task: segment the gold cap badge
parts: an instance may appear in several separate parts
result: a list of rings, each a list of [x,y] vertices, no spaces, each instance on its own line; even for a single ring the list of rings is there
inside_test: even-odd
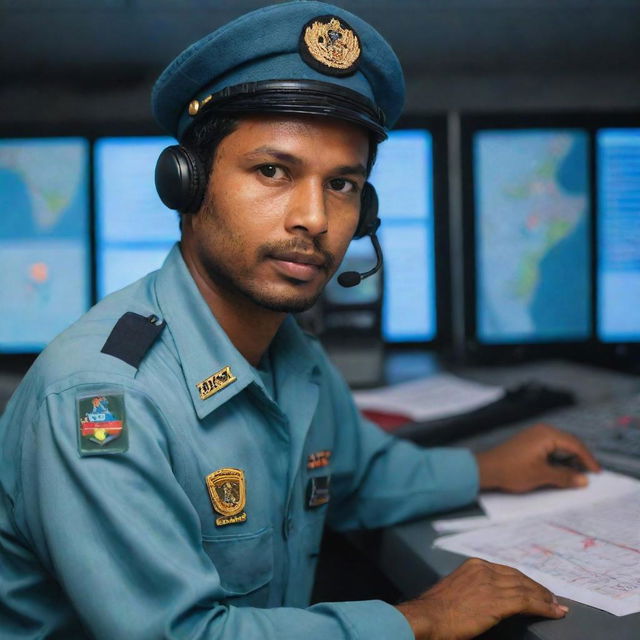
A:
[[[353,29],[343,21],[335,16],[319,16],[307,23],[303,28],[300,40],[300,53],[304,60],[313,68],[325,74],[341,76],[349,75],[355,72],[361,53],[360,41]]]
[[[238,379],[231,372],[230,366],[227,366],[213,374],[204,380],[196,384],[201,400],[205,400],[232,383]]]
[[[232,468],[222,468],[206,476],[207,487],[214,510],[222,516],[216,519],[216,525],[221,526],[244,522],[247,518],[247,514],[243,511],[246,503],[246,490],[244,474],[243,470]]]

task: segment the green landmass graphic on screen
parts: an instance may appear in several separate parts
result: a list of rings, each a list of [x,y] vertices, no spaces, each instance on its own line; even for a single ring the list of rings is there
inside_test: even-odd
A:
[[[84,177],[83,160],[84,149],[78,144],[29,144],[9,143],[0,147],[0,168],[14,173],[23,184],[29,197],[31,217],[37,228],[44,232],[52,230],[73,201]]]

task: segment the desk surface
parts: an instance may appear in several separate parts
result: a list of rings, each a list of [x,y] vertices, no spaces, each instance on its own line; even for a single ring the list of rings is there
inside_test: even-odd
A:
[[[436,534],[429,521],[425,520],[393,527],[383,532],[380,544],[380,567],[393,583],[408,597],[414,597],[436,579],[450,573],[466,559],[456,554],[432,547]],[[561,620],[535,620],[515,619],[506,622],[509,627],[509,638],[522,638],[528,640],[637,640],[640,636],[640,613],[617,617],[597,609],[560,597],[561,602],[570,608],[567,617]]]
[[[572,390],[581,406],[624,398],[640,391],[640,378],[593,367],[561,361],[551,361],[508,367],[467,369],[461,368],[454,371],[460,375],[484,382],[505,385],[515,385],[531,380],[535,380]],[[380,567],[406,597],[414,597],[439,578],[450,573],[464,561],[464,557],[431,546],[436,534],[428,519],[390,528],[382,532],[377,553]],[[640,613],[622,617],[618,617],[577,602],[565,601],[571,610],[565,619],[556,621],[542,620],[511,619],[500,625],[509,629],[499,637],[553,640],[611,640],[638,640],[640,636]],[[407,373],[406,379],[413,378],[422,366],[423,376],[434,370],[433,362],[414,356],[407,359],[401,356],[387,360],[388,379],[397,379]],[[531,419],[457,442],[456,445],[467,446],[473,450],[485,449],[506,439],[516,431],[535,421]],[[550,412],[534,419],[553,422],[554,411]]]

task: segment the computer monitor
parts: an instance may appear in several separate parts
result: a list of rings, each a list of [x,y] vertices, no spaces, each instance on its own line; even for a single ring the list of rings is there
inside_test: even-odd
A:
[[[589,131],[585,127],[536,123],[531,125],[522,117],[518,125],[501,126],[472,120],[463,125],[464,217],[466,276],[466,332],[468,345],[477,348],[500,346],[523,348],[529,345],[540,354],[542,345],[555,346],[558,354],[566,351],[566,345],[586,344],[592,337],[592,289],[591,285],[592,253],[591,232],[592,220]]]
[[[602,128],[596,132],[596,159],[598,198],[597,245],[598,249],[597,272],[597,338],[604,343],[640,343],[640,279],[640,128],[618,128]]]
[[[385,342],[424,342],[434,340],[437,332],[434,221],[434,180],[433,137],[431,132],[423,127],[391,131],[388,139],[379,146],[377,159],[370,178],[376,189],[379,199],[379,213],[382,223],[378,233],[384,256],[384,292],[382,312],[382,334]],[[344,289],[333,279],[327,287],[325,297],[333,304],[351,305],[370,302],[374,300],[380,285],[379,279],[375,276],[351,289]],[[346,270],[368,271],[375,263],[375,256],[369,240],[366,238],[352,242],[339,273]]]
[[[91,267],[89,221],[89,143],[82,137],[52,137],[48,138],[0,138],[0,289],[3,293],[2,312],[0,316],[0,353],[33,353],[39,351],[54,337],[72,323],[89,308],[91,301]]]
[[[97,139],[94,146],[96,229],[97,296],[100,298],[133,282],[151,271],[159,268],[173,245],[180,237],[177,214],[169,210],[164,206],[156,192],[154,178],[155,165],[160,152],[176,141],[168,137],[146,136],[142,137],[106,137]]]

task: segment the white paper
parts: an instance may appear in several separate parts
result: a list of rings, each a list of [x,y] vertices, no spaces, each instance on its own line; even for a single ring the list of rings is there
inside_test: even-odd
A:
[[[486,515],[437,520],[432,523],[433,528],[439,533],[466,531],[495,524],[500,522],[542,514],[561,509],[567,509],[582,505],[590,505],[604,499],[617,496],[640,487],[640,481],[614,472],[588,473],[589,483],[587,487],[571,489],[543,489],[524,494],[508,494],[496,492],[485,492],[480,494],[478,500]]]
[[[451,374],[439,374],[422,379],[375,389],[355,392],[353,396],[358,408],[407,416],[415,421],[421,421],[463,414],[491,403],[503,397],[505,393],[504,388],[479,383],[463,379]]]
[[[588,473],[589,483],[587,487],[568,489],[546,489],[534,491],[526,494],[510,494],[494,492],[480,493],[479,502],[485,513],[491,520],[498,521],[520,518],[547,513],[551,511],[589,505],[607,498],[613,498],[635,489],[640,489],[640,481],[617,473],[605,471],[598,473]]]
[[[436,539],[435,546],[457,553],[515,567],[556,594],[599,608],[619,616],[640,611],[640,490],[634,489],[614,498],[610,498],[594,504],[515,521],[506,521],[500,524]]]

